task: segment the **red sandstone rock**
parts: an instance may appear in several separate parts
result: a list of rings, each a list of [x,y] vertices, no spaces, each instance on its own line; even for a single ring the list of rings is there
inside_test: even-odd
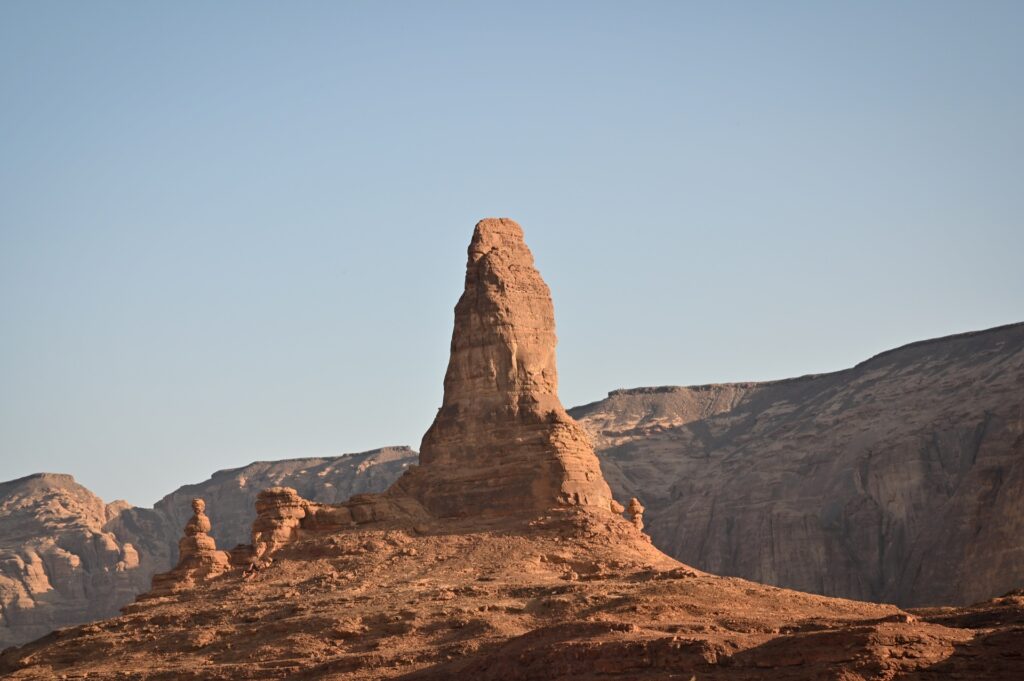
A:
[[[464,678],[505,680],[600,679],[830,679],[886,681],[896,678],[1020,679],[1024,673],[1022,608],[1016,595],[973,609],[922,613],[916,618],[892,606],[829,599],[701,573],[678,563],[639,538],[643,507],[635,497],[629,505],[635,525],[621,518],[596,465],[592,468],[577,440],[561,438],[573,422],[551,409],[547,429],[528,405],[558,399],[535,386],[517,393],[506,381],[493,408],[478,410],[476,397],[460,403],[459,380],[452,391],[454,412],[440,414],[429,435],[435,448],[415,474],[405,476],[384,495],[360,495],[337,507],[307,502],[291,488],[272,488],[259,495],[254,539],[264,554],[279,552],[273,564],[244,581],[240,573],[126,609],[124,617],[52,636],[0,655],[0,671],[15,679],[86,678],[204,678],[433,679]],[[198,503],[188,535],[203,536],[210,527]],[[192,557],[206,549],[197,542],[182,551]],[[499,315],[481,323],[484,341]],[[473,419],[492,419],[493,432]],[[473,442],[497,449],[478,452]]]
[[[217,550],[216,542],[208,533],[211,528],[211,523],[205,512],[205,503],[203,499],[196,498],[191,501],[194,514],[184,528],[185,535],[179,542],[179,560],[177,566],[169,572],[153,576],[153,588],[149,595],[160,595],[177,589],[191,586],[198,582],[206,581],[222,574],[231,568],[230,555],[224,551]]]
[[[128,605],[124,615],[95,625],[69,629],[0,655],[0,676],[21,681],[48,681],[59,678],[233,681],[237,679],[316,679],[326,681],[398,679],[490,679],[496,681],[658,680],[757,681],[940,679],[1024,679],[1024,598],[1009,597],[971,609],[949,608],[909,615],[893,606],[826,598],[688,570],[636,538],[636,530],[628,523],[572,507],[560,513],[580,520],[573,532],[564,524],[538,520],[525,532],[479,530],[480,518],[451,519],[424,534],[394,526],[370,524],[335,532],[313,532],[279,550],[273,563],[247,580],[234,573],[163,598]]]
[[[302,498],[293,488],[275,487],[260,492],[256,502],[257,517],[253,527],[253,564],[259,568],[277,550],[299,539],[304,531],[338,530],[374,523],[399,522],[418,528],[431,518],[462,517],[523,519],[534,517],[559,508],[586,509],[621,523],[621,505],[615,502],[584,430],[568,416],[558,399],[553,308],[549,291],[536,269],[518,224],[504,218],[479,221],[470,244],[465,290],[457,305],[442,408],[424,438],[419,467],[412,467],[383,494],[356,495],[340,505],[317,504]]]
[[[645,509],[637,497],[632,497],[626,511],[630,514],[633,524],[638,530],[642,531],[644,527],[643,520],[643,514]]]
[[[433,515],[443,516],[531,514],[561,505],[573,505],[609,511],[613,500],[585,431],[564,410],[557,395],[554,312],[549,290],[535,267],[520,226],[510,219],[486,219],[477,223],[469,249],[464,291],[456,307],[450,359],[444,382],[444,399],[437,416],[422,440],[419,469],[409,470],[396,487],[419,500]]]
[[[254,522],[252,532],[253,538],[254,555],[257,561],[297,537],[301,520],[306,517],[306,509],[308,502],[300,497],[294,489],[287,487],[273,487],[260,492],[256,501],[257,518]]]
[[[738,384],[615,391],[607,400],[569,411],[591,435],[606,479],[620,499],[641,493],[646,503],[645,528],[670,555],[701,568],[827,595],[894,602],[905,606],[932,603],[964,604],[996,595],[1024,582],[1024,562],[1012,558],[1021,551],[1019,502],[1022,486],[1013,414],[1021,412],[1024,323],[975,333],[929,340],[887,352],[849,371],[764,384]],[[89,540],[77,528],[92,523],[93,503],[60,502],[64,510],[51,517],[55,498],[90,494],[65,476],[47,474],[0,485],[22,499],[13,506],[0,498],[0,647],[36,638],[56,628],[112,614],[150,587],[152,576],[177,564],[177,544],[194,496],[218,500],[209,512],[217,545],[226,548],[250,542],[256,494],[262,489],[286,484],[311,501],[336,504],[355,494],[384,491],[417,457],[410,448],[388,448],[360,454],[266,462],[218,472],[208,480],[176,490],[150,509],[108,503],[102,529],[120,548],[120,554],[94,551],[109,539]],[[842,451],[825,467],[813,453],[823,442],[867,428],[879,437]],[[823,511],[844,497],[852,522],[820,526],[834,515]],[[1002,480],[995,510],[984,496],[991,479]],[[21,488],[47,479],[46,502]],[[328,512],[322,520],[307,518],[310,527],[344,526]],[[250,548],[231,552],[237,564],[250,559]],[[943,472],[922,477],[903,473],[919,469]],[[943,462],[966,459],[971,465],[948,468]],[[958,490],[949,507],[941,511],[949,489]],[[827,405],[838,402],[852,406],[835,413]],[[757,498],[758,490],[774,490],[770,499]],[[971,516],[971,523],[949,522],[948,518]],[[23,514],[40,514],[31,523]]]
[[[432,517],[531,518],[558,508],[575,508],[606,515],[620,523],[621,505],[614,501],[584,430],[568,416],[558,399],[553,306],[548,288],[534,267],[519,225],[508,219],[489,219],[477,223],[469,249],[465,290],[457,305],[442,407],[423,440],[419,466],[411,468],[383,494],[356,495],[340,505],[315,504],[300,497],[293,488],[276,487],[260,492],[256,504],[258,516],[253,527],[254,558],[257,565],[280,548],[299,539],[303,531],[339,529],[398,520],[415,527]]]

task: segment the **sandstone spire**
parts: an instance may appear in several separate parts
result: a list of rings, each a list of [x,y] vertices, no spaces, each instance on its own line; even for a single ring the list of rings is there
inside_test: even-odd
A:
[[[609,509],[613,500],[585,431],[566,413],[557,396],[554,313],[549,289],[536,269],[519,224],[509,219],[484,219],[477,224],[468,251],[465,289],[456,307],[450,360],[445,378],[443,404],[421,443],[419,469],[399,484],[436,515],[453,516],[475,514],[505,515],[541,510],[561,505],[577,505]]]
[[[166,573],[154,575],[151,590],[147,596],[161,595],[175,589],[218,576],[230,569],[230,558],[228,553],[217,549],[215,540],[208,534],[211,529],[211,522],[205,512],[205,500],[195,497],[192,501],[193,515],[184,528],[184,535],[179,542],[179,561],[174,569]]]

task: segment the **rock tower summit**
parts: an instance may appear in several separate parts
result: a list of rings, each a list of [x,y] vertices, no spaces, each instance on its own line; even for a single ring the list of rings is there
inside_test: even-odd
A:
[[[457,304],[442,405],[421,443],[420,466],[398,484],[436,516],[501,515],[529,513],[559,506],[578,506],[611,509],[613,499],[587,435],[564,409],[557,395],[556,342],[554,312],[550,292],[535,266],[519,225],[508,218],[489,218],[477,223],[469,248],[464,292]]]
[[[264,490],[257,497],[252,546],[232,550],[231,559],[250,574],[270,564],[274,552],[310,534],[386,526],[411,528],[416,532],[452,528],[447,519],[467,519],[470,525],[458,524],[461,532],[481,518],[488,527],[549,516],[554,509],[584,510],[591,521],[600,513],[608,542],[614,533],[620,548],[631,541],[644,556],[654,550],[660,560],[667,559],[640,539],[644,537],[618,515],[624,508],[614,501],[586,432],[566,413],[557,395],[554,312],[549,290],[535,267],[518,223],[504,218],[483,220],[477,224],[469,248],[464,292],[457,304],[442,405],[422,441],[419,466],[412,466],[382,494],[356,494],[341,504],[324,504],[302,498],[294,489],[279,486]],[[170,580],[181,571],[171,571]]]

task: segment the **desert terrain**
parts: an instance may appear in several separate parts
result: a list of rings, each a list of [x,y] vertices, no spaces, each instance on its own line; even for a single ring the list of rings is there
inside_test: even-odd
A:
[[[748,565],[747,549],[771,579],[820,580],[810,587],[848,589],[907,602],[971,598],[965,584],[975,566],[984,592],[1015,578],[1021,435],[1021,412],[995,413],[966,441],[958,428],[975,417],[973,404],[931,404],[926,395],[937,384],[966,382],[948,366],[973,366],[1000,387],[997,374],[1016,372],[998,395],[1011,394],[1020,380],[1019,327],[941,341],[949,351],[930,366],[931,346],[910,346],[840,373],[775,384],[625,392],[568,413],[558,400],[553,306],[516,222],[491,218],[477,224],[469,249],[465,289],[458,304],[442,407],[422,442],[417,465],[400,449],[383,455],[395,478],[384,490],[308,499],[309,489],[276,484],[255,491],[249,542],[233,546],[242,513],[224,507],[225,527],[218,536],[218,493],[192,498],[159,520],[77,494],[93,520],[69,533],[104,547],[108,573],[129,573],[142,563],[136,544],[173,566],[119,616],[60,630],[0,655],[0,671],[15,679],[470,678],[493,679],[771,679],[1024,678],[1024,594],[1015,590],[977,604],[915,609],[830,597],[711,574],[660,551],[657,542],[714,564],[717,554],[700,543],[715,535],[735,566]],[[918,528],[930,516],[936,534],[974,521],[985,507],[1012,515],[994,537],[982,536],[977,559],[949,567],[947,555],[929,553],[933,534]],[[893,524],[883,511],[861,512],[857,498],[880,494],[906,523],[904,541],[856,539]],[[907,380],[921,392],[920,400],[894,416],[886,395],[907,393]],[[48,486],[38,477],[24,528],[30,535]],[[922,554],[908,587],[885,571],[914,559],[914,545]],[[923,452],[918,439],[953,415],[960,420]],[[72,526],[79,512],[57,494],[50,506]],[[899,351],[916,358],[904,381],[891,361]],[[156,527],[176,527],[178,551],[168,550]],[[828,548],[835,534],[855,537],[846,553]],[[880,425],[858,435],[845,413]],[[800,479],[816,492],[794,511]],[[780,560],[765,559],[765,542],[790,556]],[[30,570],[40,580],[49,579],[42,558]],[[60,557],[53,543],[36,552]],[[642,459],[632,472],[621,462]],[[323,461],[296,470],[337,465]]]

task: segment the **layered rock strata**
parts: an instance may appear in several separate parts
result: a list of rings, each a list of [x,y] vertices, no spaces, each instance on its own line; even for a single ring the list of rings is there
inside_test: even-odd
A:
[[[1024,323],[920,342],[882,353],[847,370],[774,382],[632,389],[612,392],[605,400],[571,410],[598,443],[602,467],[620,498],[641,495],[648,507],[644,520],[656,545],[682,561],[710,571],[816,593],[911,606],[974,603],[1024,586]]]
[[[626,512],[630,515],[631,521],[637,529],[642,531],[644,528],[643,515],[646,510],[637,497],[632,497],[626,510]]]
[[[519,225],[509,219],[488,219],[477,223],[469,248],[465,289],[457,305],[442,407],[423,439],[419,466],[411,467],[383,494],[356,495],[342,504],[326,505],[305,500],[292,488],[276,487],[260,492],[256,505],[258,516],[253,527],[253,568],[268,565],[274,552],[303,537],[304,532],[349,529],[372,523],[396,523],[401,527],[426,528],[441,518],[506,519],[517,524],[559,509],[599,514],[630,529],[634,540],[646,540],[637,514],[629,525],[618,515],[624,507],[613,499],[585,431],[567,415],[558,398],[553,307],[549,290],[535,268]]]
[[[456,307],[450,359],[445,377],[443,403],[421,443],[419,469],[410,471],[396,486],[404,493],[417,498],[432,515],[447,517],[473,514],[496,515],[530,514],[561,505],[610,510],[612,497],[586,433],[566,412],[558,399],[554,312],[549,289],[537,271],[519,225],[510,219],[484,219],[477,224],[469,247],[464,291]]]
[[[296,539],[302,519],[306,517],[308,502],[300,497],[294,489],[286,487],[275,487],[260,492],[256,501],[257,517],[252,526],[252,540],[254,559],[259,560],[273,552],[280,547]]]
[[[256,504],[257,516],[252,528],[251,563],[260,567],[277,550],[312,533],[320,533],[350,529],[373,523],[404,522],[408,524],[427,518],[423,508],[414,500],[392,491],[382,494],[367,494],[355,495],[345,502],[338,504],[323,504],[303,498],[292,487],[273,487],[258,494]]]
[[[151,595],[164,593],[180,588],[187,588],[198,582],[209,580],[222,574],[231,568],[231,558],[229,552],[218,550],[214,539],[208,534],[211,529],[211,523],[205,512],[205,503],[203,499],[196,498],[192,500],[193,515],[184,528],[184,535],[179,542],[179,561],[175,568],[170,572],[154,576]]]
[[[68,475],[43,473],[0,484],[0,649],[39,637],[58,627],[81,623],[116,614],[122,605],[148,586],[151,573],[143,569],[139,552],[130,540],[111,531],[112,521],[128,506],[123,502],[107,504]]]
[[[264,556],[278,554],[259,571],[235,571],[191,589],[126,607],[122,617],[58,634],[0,655],[0,672],[13,679],[90,678],[200,678],[437,679],[462,678],[505,680],[574,679],[829,679],[889,681],[895,678],[1020,679],[1024,671],[1024,607],[1015,594],[977,608],[911,614],[890,606],[824,598],[702,573],[673,560],[642,539],[642,506],[635,497],[630,502],[631,523],[617,515],[623,507],[604,494],[603,479],[580,452],[528,418],[519,424],[523,437],[517,439],[513,407],[475,414],[508,426],[508,434],[479,439],[500,449],[477,461],[466,439],[441,437],[434,454],[381,495],[365,495],[336,506],[305,501],[293,489],[278,487],[261,494],[254,537]],[[468,488],[487,479],[487,463],[504,472],[490,497],[479,497]],[[450,415],[438,418],[439,432],[477,432]],[[204,535],[210,527],[197,503],[189,535]],[[522,487],[531,463],[536,484]],[[183,561],[197,546],[182,545]],[[480,467],[468,476],[458,464]],[[514,491],[523,495],[518,505],[508,499]]]

